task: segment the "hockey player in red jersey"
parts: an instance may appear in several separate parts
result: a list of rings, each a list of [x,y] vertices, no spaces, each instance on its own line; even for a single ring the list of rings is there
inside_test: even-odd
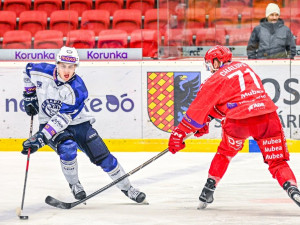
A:
[[[214,199],[213,194],[216,187],[226,171],[231,159],[243,148],[244,141],[250,136],[256,140],[263,156],[264,162],[268,164],[270,173],[278,182],[288,194],[291,199],[300,207],[300,193],[297,187],[296,179],[291,169],[287,163],[289,156],[285,138],[280,120],[276,112],[277,108],[266,92],[259,77],[247,64],[236,61],[232,62],[232,54],[228,48],[223,46],[216,46],[207,51],[205,58],[205,62],[212,74],[200,87],[198,94],[191,104],[179,125],[173,129],[169,139],[169,149],[173,154],[185,147],[184,139],[188,133],[193,132],[196,137],[200,137],[208,132],[209,121],[213,118],[218,118],[222,119],[222,140],[218,147],[217,152],[212,160],[207,181],[199,197],[200,203],[198,209],[202,209],[206,208],[208,203],[212,203]]]

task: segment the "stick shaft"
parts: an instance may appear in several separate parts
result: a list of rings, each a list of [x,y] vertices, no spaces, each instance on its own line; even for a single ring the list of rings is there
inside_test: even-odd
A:
[[[24,181],[23,192],[21,206],[21,211],[23,210],[25,195],[27,181],[28,173],[29,165],[30,157],[30,153],[31,149],[29,147],[28,152],[26,166],[25,175],[25,179]],[[33,129],[33,115],[31,115],[30,128],[29,137],[33,136],[32,135]]]

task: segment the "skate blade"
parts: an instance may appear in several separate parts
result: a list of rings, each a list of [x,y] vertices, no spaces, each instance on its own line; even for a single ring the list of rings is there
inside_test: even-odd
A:
[[[198,210],[202,210],[206,208],[208,204],[205,202],[200,201],[200,202],[197,208]]]
[[[299,194],[295,194],[292,199],[300,208],[300,195]]]
[[[145,205],[149,205],[149,203],[145,198],[144,201],[140,203],[137,204]]]

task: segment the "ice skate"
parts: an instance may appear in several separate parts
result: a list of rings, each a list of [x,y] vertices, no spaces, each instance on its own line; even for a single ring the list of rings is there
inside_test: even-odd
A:
[[[200,210],[206,208],[208,204],[212,203],[214,201],[213,194],[216,187],[215,186],[216,183],[214,179],[208,178],[206,183],[202,191],[200,196],[199,197],[200,202],[198,207],[196,208]]]
[[[292,185],[290,185],[292,184],[288,181],[283,184],[284,191],[285,189],[291,199],[300,207],[300,194],[299,190],[296,186]]]
[[[148,204],[148,203],[145,198],[146,198],[146,197],[145,193],[141,192],[137,189],[131,186],[130,187],[127,191],[123,190],[121,190],[127,197],[134,201],[138,203]]]
[[[80,182],[79,180],[77,183],[72,185],[70,183],[69,186],[71,189],[75,199],[80,200],[84,199],[85,197],[86,199],[86,193],[83,188],[83,187]]]

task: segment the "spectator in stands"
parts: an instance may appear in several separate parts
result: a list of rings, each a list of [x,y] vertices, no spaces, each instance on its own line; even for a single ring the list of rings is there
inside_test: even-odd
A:
[[[277,4],[269,3],[266,9],[266,18],[261,19],[260,24],[253,29],[251,36],[248,42],[247,50],[247,54],[249,59],[259,59],[282,58],[289,58],[293,59],[296,54],[296,47],[294,37],[291,31],[288,27],[284,25],[284,21],[280,17],[280,9]]]

